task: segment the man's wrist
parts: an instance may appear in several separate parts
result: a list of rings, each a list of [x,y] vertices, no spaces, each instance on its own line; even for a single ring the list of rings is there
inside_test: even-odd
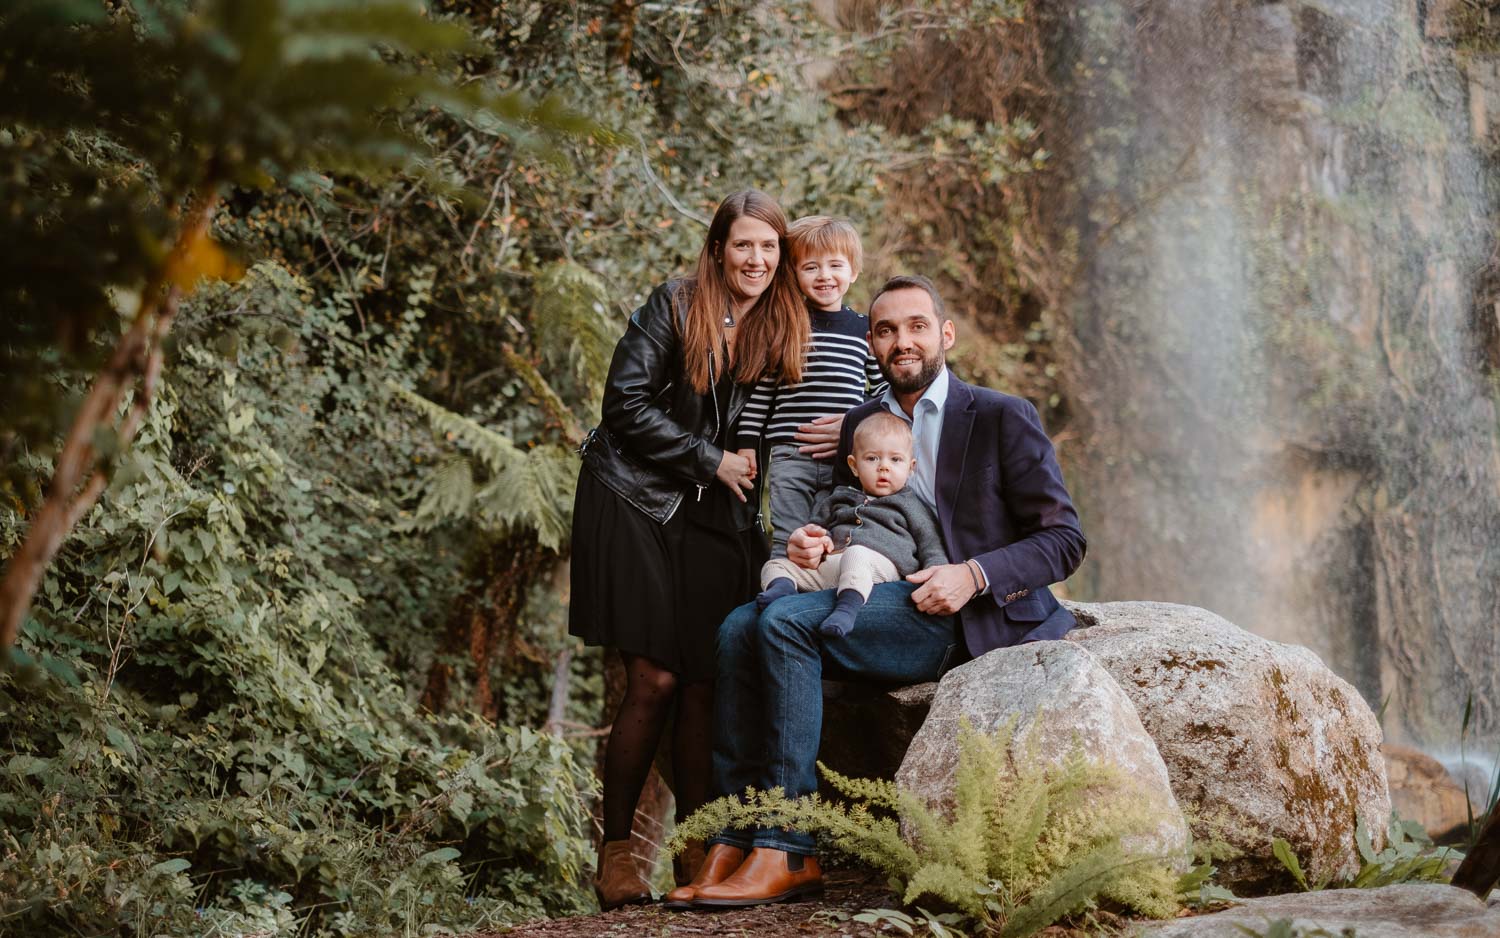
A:
[[[982,595],[987,588],[987,579],[984,575],[982,568],[978,565],[977,561],[972,559],[966,560],[963,564],[968,571],[973,581],[975,596]]]

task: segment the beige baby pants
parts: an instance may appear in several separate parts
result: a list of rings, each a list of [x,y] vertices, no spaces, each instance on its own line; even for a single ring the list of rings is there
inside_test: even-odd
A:
[[[884,555],[863,546],[853,545],[840,552],[827,555],[817,569],[811,570],[801,567],[784,557],[773,558],[762,567],[760,588],[765,589],[774,579],[785,578],[792,580],[799,592],[810,592],[837,587],[838,591],[854,589],[867,601],[874,584],[897,581],[900,577],[893,563]]]

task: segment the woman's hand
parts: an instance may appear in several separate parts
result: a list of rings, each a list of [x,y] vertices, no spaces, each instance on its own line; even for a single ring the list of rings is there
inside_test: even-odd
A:
[[[729,488],[741,502],[749,501],[744,493],[754,488],[755,467],[752,461],[737,453],[725,450],[715,474],[717,479]]]
[[[844,415],[840,414],[821,417],[798,427],[793,439],[799,444],[799,452],[815,459],[832,459],[837,451]]]
[[[750,466],[750,472],[752,480],[758,475],[758,457],[756,448],[742,448],[737,450],[737,454],[749,460]]]

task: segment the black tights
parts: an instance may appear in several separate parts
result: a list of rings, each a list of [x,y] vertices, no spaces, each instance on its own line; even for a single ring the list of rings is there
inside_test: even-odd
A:
[[[672,747],[673,789],[677,820],[682,820],[708,800],[711,769],[713,684],[709,681],[682,684],[677,675],[646,658],[633,655],[623,655],[627,679],[626,692],[614,720],[605,753],[603,796],[604,840],[611,841],[630,837],[635,811],[674,701],[677,705]]]

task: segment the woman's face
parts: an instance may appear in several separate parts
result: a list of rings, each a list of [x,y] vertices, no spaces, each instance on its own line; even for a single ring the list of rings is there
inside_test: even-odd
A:
[[[737,303],[747,309],[770,285],[779,262],[780,250],[780,239],[775,229],[765,222],[750,216],[742,216],[731,224],[721,255],[722,271],[729,288]]]

